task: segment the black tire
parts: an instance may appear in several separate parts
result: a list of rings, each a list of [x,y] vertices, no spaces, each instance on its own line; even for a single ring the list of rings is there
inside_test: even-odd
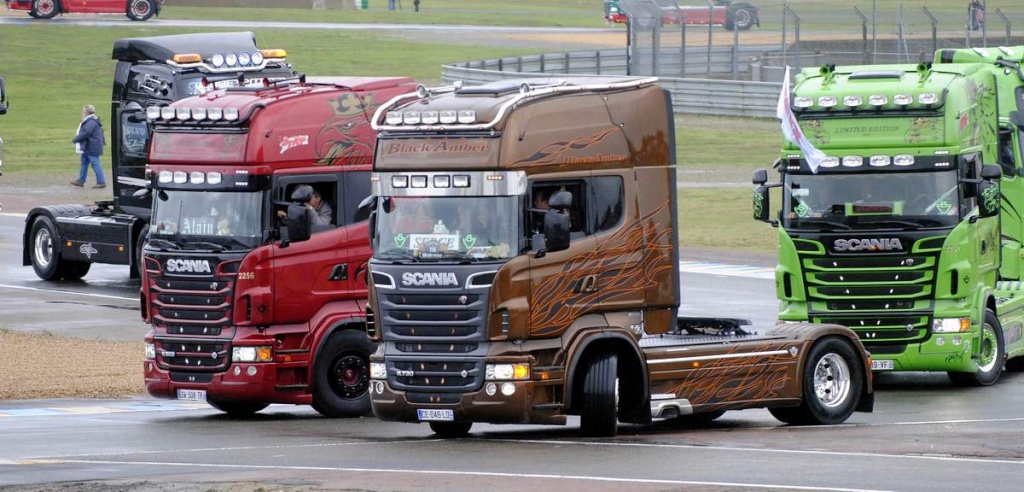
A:
[[[49,281],[61,279],[64,273],[59,252],[60,239],[54,222],[48,217],[43,214],[35,218],[31,227],[28,246],[31,263],[35,272],[39,278]]]
[[[81,280],[89,271],[92,263],[88,262],[72,261],[65,261],[59,266],[62,272],[61,276],[64,280],[75,281]]]
[[[846,421],[854,411],[862,395],[865,370],[862,359],[849,341],[836,337],[826,337],[817,341],[804,359],[801,384],[802,388],[802,401],[799,407],[769,408],[770,413],[780,421],[793,425],[809,425],[838,424]]]
[[[208,401],[209,405],[225,413],[230,417],[235,418],[249,418],[270,405],[266,403],[227,401]]]
[[[325,342],[316,356],[313,379],[313,408],[326,417],[334,418],[363,416],[370,412],[369,381],[369,356],[375,349],[375,345],[364,332],[355,330],[344,330],[334,334]]]
[[[61,8],[59,0],[34,0],[30,11],[30,15],[36,18],[43,19],[50,19],[56,16],[61,10]]]
[[[617,396],[616,392],[617,370],[617,354],[608,351],[597,353],[589,362],[584,377],[582,399],[580,411],[582,434],[589,437],[614,437],[617,432]]]
[[[727,19],[723,27],[729,30],[738,30],[743,31],[751,29],[757,22],[757,12],[751,7],[737,6],[729,8],[727,15]]]
[[[145,21],[152,17],[156,11],[156,6],[153,0],[130,0],[128,4],[126,13],[129,18],[134,21]]]
[[[145,268],[145,264],[143,256],[143,252],[148,236],[148,227],[144,226],[135,241],[135,274],[141,279]]]
[[[472,422],[428,422],[431,429],[438,437],[445,438],[456,438],[465,437],[469,432],[472,426]]]
[[[982,339],[981,343],[982,355],[978,371],[974,373],[948,372],[949,379],[957,386],[964,387],[975,387],[992,385],[998,380],[1005,366],[1005,351],[1003,333],[998,318],[991,310],[986,310],[982,330]]]

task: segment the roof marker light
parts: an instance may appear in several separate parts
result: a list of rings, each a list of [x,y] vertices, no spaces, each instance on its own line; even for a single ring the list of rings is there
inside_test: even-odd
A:
[[[202,57],[198,54],[175,54],[172,58],[173,62],[181,64],[190,63],[198,63],[202,62]]]
[[[469,175],[464,175],[461,174],[453,176],[453,186],[457,188],[466,188],[470,187],[470,179]]]
[[[905,154],[901,154],[893,157],[893,164],[897,166],[908,166],[914,164],[915,160],[913,155]]]
[[[257,66],[262,65],[264,61],[264,57],[263,53],[259,51],[254,51],[250,56],[252,65]]]
[[[214,68],[219,68],[223,66],[225,62],[224,54],[217,53],[211,56],[211,63]]]
[[[890,156],[886,155],[872,155],[869,160],[869,165],[875,167],[881,167],[890,165]]]
[[[872,106],[878,107],[886,105],[888,102],[888,96],[881,94],[874,94],[869,96],[868,100],[868,104]]]
[[[813,98],[805,96],[799,96],[793,99],[793,106],[799,108],[805,108],[813,106]]]
[[[433,179],[433,186],[436,188],[448,188],[452,185],[450,184],[451,180],[450,176],[446,175],[435,175]]]
[[[404,124],[412,125],[419,124],[421,120],[420,112],[416,111],[407,111],[403,113],[403,120]]]
[[[223,118],[223,108],[208,108],[207,111],[208,118],[212,121],[217,121]]]
[[[243,66],[247,66],[250,65],[251,61],[251,56],[248,52],[245,52],[238,54],[238,60],[239,64]]]
[[[444,110],[439,112],[439,120],[441,124],[453,124],[458,121],[457,112],[453,110]]]
[[[391,111],[386,114],[386,124],[391,125],[398,125],[402,124],[403,118],[402,112],[398,111]]]
[[[934,104],[938,102],[938,98],[937,94],[933,93],[921,93],[918,97],[919,103],[924,104]]]
[[[286,58],[286,51],[283,49],[261,49],[262,55],[266,58]]]
[[[476,112],[473,110],[460,110],[457,114],[458,122],[462,124],[470,124],[475,123],[476,119]]]
[[[845,167],[859,167],[863,165],[863,157],[859,156],[845,156],[842,160],[842,165]]]
[[[430,125],[437,124],[439,120],[438,111],[423,111],[421,115],[421,123]]]
[[[193,184],[203,184],[205,181],[205,173],[198,171],[193,171],[190,176],[190,182]]]
[[[838,167],[840,163],[839,158],[835,156],[826,156],[820,161],[819,166],[825,168],[831,168]]]
[[[173,177],[173,182],[177,184],[183,184],[187,182],[188,176],[186,172],[182,171],[175,171]]]
[[[862,105],[864,101],[863,96],[857,95],[848,95],[843,97],[843,104],[849,107],[856,107]]]
[[[205,120],[207,116],[207,112],[206,108],[193,108],[191,111],[193,119],[199,121]]]
[[[212,185],[220,184],[222,181],[222,174],[219,172],[208,172],[207,175],[207,182]]]
[[[164,170],[166,171],[160,171],[158,178],[159,183],[170,183],[173,178],[173,172]]]
[[[397,188],[408,188],[408,176],[404,175],[396,175],[392,177],[392,187]]]
[[[229,53],[225,55],[225,64],[229,67],[235,67],[238,63],[238,56],[234,53]]]
[[[175,109],[170,107],[163,107],[160,109],[161,113],[161,118],[167,120],[173,119],[175,116]]]
[[[238,108],[224,108],[223,112],[223,116],[224,120],[229,121],[237,121],[239,118],[239,112]]]
[[[188,120],[191,116],[191,112],[189,108],[176,108],[176,118],[179,120]]]
[[[913,97],[908,94],[897,94],[893,96],[893,103],[898,105],[905,106],[913,103]]]
[[[412,188],[427,188],[427,177],[424,175],[413,175],[411,178],[410,184]]]
[[[158,106],[148,106],[146,112],[146,116],[148,120],[152,120],[159,119],[161,115],[161,108]]]
[[[825,108],[829,108],[833,107],[837,105],[837,98],[834,96],[820,96],[818,100],[818,105]]]

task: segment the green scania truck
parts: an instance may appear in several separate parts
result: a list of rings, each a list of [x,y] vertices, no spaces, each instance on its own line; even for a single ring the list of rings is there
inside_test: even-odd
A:
[[[1008,110],[998,91],[1021,86],[1021,79],[994,63],[949,63],[828,67],[803,70],[796,78],[789,106],[805,137],[825,155],[810,162],[798,146],[787,142],[774,166],[781,180],[769,183],[766,169],[754,172],[754,218],[778,226],[778,261],[775,276],[781,323],[805,321],[842,324],[852,328],[872,355],[872,371],[947,371],[954,384],[966,386],[990,385],[998,379],[1008,358],[1024,354],[1022,331],[1024,324],[1024,247],[1024,180],[1018,144],[1002,166],[997,165],[1000,134],[1009,139],[1020,131],[999,113]],[[770,218],[771,194],[781,200],[777,218]]]

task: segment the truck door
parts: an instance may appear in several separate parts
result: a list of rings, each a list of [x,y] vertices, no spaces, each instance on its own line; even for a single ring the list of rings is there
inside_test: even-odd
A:
[[[115,83],[115,92],[112,104],[112,114],[113,120],[110,124],[111,139],[109,149],[114,177],[114,196],[117,203],[127,213],[148,218],[151,212],[149,200],[134,198],[133,193],[147,184],[144,176],[150,136],[146,122],[145,112],[147,107],[154,105],[166,105],[173,101],[172,78],[166,67],[158,66],[133,65],[129,69],[124,85],[119,88]]]
[[[306,241],[290,243],[284,247],[282,242],[274,243],[272,253],[273,257],[275,321],[283,324],[308,322],[316,312],[332,301],[349,297],[354,287],[354,267],[347,265],[349,258],[345,247],[352,241],[357,240],[348,228],[338,226],[339,197],[341,182],[338,175],[291,175],[278,178],[273,191],[273,220],[277,220],[277,211],[285,209],[292,192],[300,185],[310,185],[320,194],[324,203],[331,207],[332,217],[329,225],[314,227],[312,236]],[[286,227],[280,227],[282,239],[287,239]],[[365,227],[363,242],[368,241]]]
[[[1003,246],[1003,265],[1000,272],[1002,279],[1021,279],[1022,269],[1020,260],[1021,249],[1024,244],[1024,179],[1021,175],[1022,167],[1018,143],[1018,130],[1004,127],[999,129],[999,140],[998,163],[1002,170],[1002,178],[1000,182],[1002,206],[1001,204],[1000,224]]]

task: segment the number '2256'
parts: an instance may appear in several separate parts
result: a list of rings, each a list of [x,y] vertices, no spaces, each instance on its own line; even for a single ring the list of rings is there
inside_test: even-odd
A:
[[[238,275],[238,279],[241,280],[253,280],[255,277],[255,273],[250,271],[251,272],[239,272]]]

